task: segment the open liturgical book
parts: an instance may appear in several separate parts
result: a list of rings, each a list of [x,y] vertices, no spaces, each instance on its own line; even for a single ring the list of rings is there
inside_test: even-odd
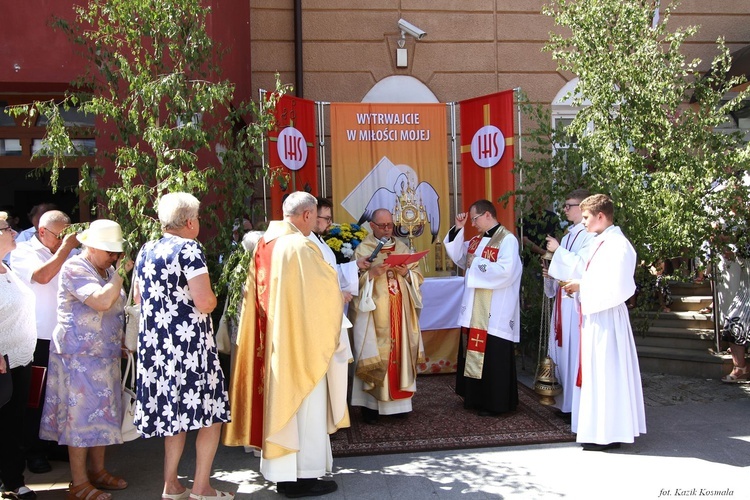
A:
[[[427,254],[430,250],[424,250],[424,251],[412,254],[391,254],[385,259],[384,263],[393,266],[409,265],[418,261]]]

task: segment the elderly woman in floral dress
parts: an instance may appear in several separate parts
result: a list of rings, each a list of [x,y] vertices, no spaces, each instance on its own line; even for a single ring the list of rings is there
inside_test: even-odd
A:
[[[187,193],[169,193],[158,201],[158,214],[164,233],[160,239],[145,243],[136,260],[134,297],[142,304],[138,346],[137,397],[135,420],[137,428],[144,437],[165,436],[165,453],[163,499],[176,500],[209,500],[233,498],[232,494],[213,489],[210,484],[211,469],[221,433],[221,423],[229,421],[228,395],[215,344],[210,314],[218,302],[212,290],[205,257],[201,247],[195,240],[199,232],[199,200]],[[198,430],[196,445],[196,466],[192,492],[178,481],[178,467],[186,439],[186,431]]]
[[[58,325],[53,333],[50,349],[47,389],[39,437],[68,446],[72,479],[67,499],[108,500],[112,495],[99,490],[119,490],[129,485],[124,479],[111,475],[104,467],[106,445],[122,443],[121,366],[125,295],[123,291],[123,279],[117,269],[129,271],[134,264],[123,257],[123,240],[120,225],[113,221],[102,219],[92,222],[89,228],[77,237],[84,247],[82,253],[69,259],[61,268],[58,292]]]

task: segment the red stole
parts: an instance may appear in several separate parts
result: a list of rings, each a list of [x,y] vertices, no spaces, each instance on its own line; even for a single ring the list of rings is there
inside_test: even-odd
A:
[[[386,273],[386,277],[388,284],[390,315],[390,325],[391,347],[387,367],[390,397],[394,400],[411,398],[415,393],[401,390],[400,376],[402,343],[402,317],[403,311],[402,294],[398,280],[395,275],[395,271],[389,269]]]
[[[250,446],[262,447],[263,442],[264,403],[265,381],[265,362],[266,346],[267,314],[269,303],[269,297],[271,273],[271,263],[273,248],[277,239],[267,242],[261,238],[258,243],[254,257],[255,285],[256,328],[254,342],[256,357],[253,364],[253,380],[255,384],[252,393],[252,410],[250,432]]]

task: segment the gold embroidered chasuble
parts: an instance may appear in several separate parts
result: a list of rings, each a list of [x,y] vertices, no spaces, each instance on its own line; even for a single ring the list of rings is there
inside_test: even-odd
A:
[[[424,280],[418,262],[408,266],[410,271],[411,283],[404,277],[392,270],[368,283],[368,273],[364,272],[360,277],[360,294],[352,300],[354,347],[357,351],[358,362],[354,372],[364,383],[364,390],[380,401],[389,401],[411,397],[413,393],[405,389],[415,386],[418,363],[425,361],[417,310],[422,308],[422,298],[420,287]],[[383,262],[390,253],[409,253],[408,246],[395,238],[382,248],[373,265]],[[379,241],[370,233],[357,248],[352,259],[371,255]],[[369,302],[375,306],[365,307],[364,302]]]
[[[339,341],[343,304],[336,271],[325,262],[319,249],[293,225],[285,221],[272,221],[257,247],[249,270],[239,326],[236,351],[232,364],[229,395],[233,411],[233,420],[224,427],[223,444],[231,446],[253,446],[261,448],[265,459],[273,459],[298,451],[296,426],[290,424],[303,401],[326,374]],[[331,419],[330,401],[326,428],[330,434],[349,425],[348,412],[337,423]]]

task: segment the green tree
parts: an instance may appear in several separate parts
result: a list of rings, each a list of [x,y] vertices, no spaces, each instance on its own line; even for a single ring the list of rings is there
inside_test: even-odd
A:
[[[728,240],[716,236],[728,232],[716,223],[721,220],[726,228],[745,227],[748,219],[748,186],[742,182],[750,161],[750,149],[740,133],[725,133],[715,129],[742,106],[749,95],[746,89],[727,101],[726,94],[745,79],[726,77],[732,59],[721,38],[709,73],[703,76],[698,70],[701,60],[688,61],[682,52],[682,44],[696,33],[697,27],[667,28],[672,13],[679,5],[673,1],[662,13],[659,23],[652,23],[656,0],[552,0],[542,11],[554,18],[558,28],[545,48],[558,63],[560,71],[569,71],[580,78],[572,103],[583,108],[568,129],[568,145],[575,143],[576,160],[571,162],[543,146],[566,141],[557,130],[537,129],[538,147],[532,161],[523,162],[524,173],[530,181],[526,193],[537,199],[560,199],[560,192],[578,186],[609,194],[616,204],[616,219],[635,245],[640,258],[648,262],[665,257],[697,255],[704,240],[724,246]],[[747,235],[745,230],[736,243],[745,247]],[[546,117],[536,114],[540,127]],[[558,183],[557,192],[550,187],[552,182]],[[583,166],[582,176],[575,174]]]
[[[35,102],[12,110],[16,115],[25,113],[31,121],[40,113],[48,118],[47,132],[39,155],[48,157],[55,184],[56,174],[75,156],[83,158],[80,188],[97,217],[106,217],[120,222],[133,253],[147,240],[158,236],[161,231],[155,212],[156,201],[165,192],[186,191],[203,200],[202,221],[215,236],[205,243],[212,263],[217,264],[219,255],[229,255],[233,221],[246,215],[254,184],[267,170],[259,153],[263,136],[273,125],[272,109],[283,91],[279,84],[262,112],[253,102],[234,103],[234,84],[221,78],[217,63],[224,51],[207,34],[206,21],[210,11],[200,0],[90,0],[86,5],[74,7],[74,20],[55,19],[53,24],[67,33],[89,63],[87,73],[79,78],[62,100],[54,102]],[[73,107],[96,118],[98,135],[112,145],[87,157],[74,142],[80,131],[65,126],[61,111]]]

